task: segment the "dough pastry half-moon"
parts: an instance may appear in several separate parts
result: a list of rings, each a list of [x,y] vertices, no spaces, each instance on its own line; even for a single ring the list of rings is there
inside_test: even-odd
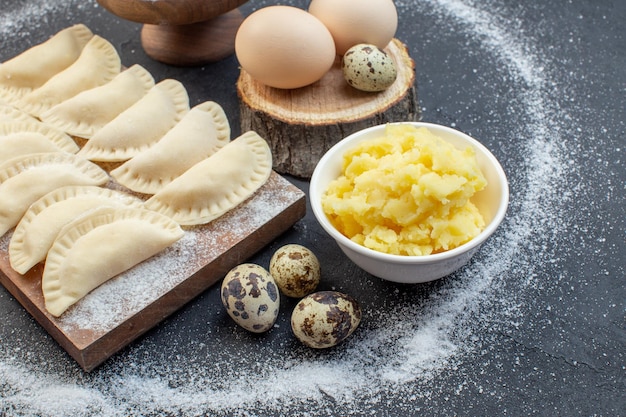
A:
[[[172,128],[176,125],[189,110],[189,100],[187,92],[182,83],[173,79],[166,79],[155,85],[147,94],[100,129],[89,139],[79,153],[84,158],[96,161],[116,162],[128,160],[155,144]]]
[[[154,194],[183,173],[192,166],[215,153],[230,141],[230,127],[223,108],[215,102],[209,101],[197,105],[188,112],[178,124],[165,134],[155,145],[140,153],[117,168],[111,171],[111,176],[121,184],[134,191],[146,194]]]
[[[205,224],[219,217],[248,198],[268,180],[272,169],[272,158],[271,151],[266,141],[255,132],[249,131],[232,141],[208,158],[198,163],[146,201],[145,207],[169,216],[182,225]]]
[[[86,212],[96,208],[105,206],[120,207],[128,206],[143,207],[143,201],[136,197],[121,191],[95,186],[66,186],[54,190],[40,198],[31,205],[17,225],[9,243],[9,257],[12,268],[20,274],[24,274],[35,265],[45,259],[54,240],[64,226]]]
[[[48,253],[42,277],[42,290],[46,308],[50,314],[57,317],[95,288],[112,278],[160,252],[180,239],[185,234],[178,224],[166,216],[148,210],[137,208],[102,207],[89,212],[63,227]]]
[[[68,185],[102,185],[109,181],[109,176],[105,171],[95,164],[69,153],[40,153],[12,159],[0,166],[0,237],[18,223],[31,204],[49,192],[57,188]]]
[[[18,122],[0,122],[0,165],[14,158],[34,153],[61,152],[76,153],[80,149],[74,140],[63,132],[42,123],[38,122],[33,119],[32,121]]]
[[[36,119],[28,114],[24,112],[5,102],[0,101],[0,122],[25,121],[36,121]]]
[[[86,44],[93,36],[92,31],[83,24],[78,24],[59,31],[47,40],[30,48],[0,65],[0,96],[11,102],[15,101],[27,93],[41,86],[53,76],[67,68],[77,60]]]
[[[74,136],[88,139],[97,131],[145,95],[155,84],[153,77],[146,69],[139,65],[134,65],[119,74],[111,81],[105,84],[82,92],[55,106],[41,114],[41,120]]]
[[[64,70],[53,76],[40,87],[35,89],[22,97],[15,105],[29,114],[39,117],[44,112],[55,105],[72,97],[83,91],[102,85],[112,80],[121,70],[121,60],[115,48],[106,40],[98,35],[94,35],[85,46],[77,60]]]

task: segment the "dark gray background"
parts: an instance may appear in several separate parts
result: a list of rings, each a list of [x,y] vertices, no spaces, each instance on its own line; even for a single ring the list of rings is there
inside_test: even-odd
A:
[[[416,64],[416,81],[423,120],[453,126],[481,140],[498,157],[507,172],[511,187],[511,203],[506,221],[465,270],[431,284],[409,286],[386,283],[355,268],[324,233],[309,211],[303,220],[248,261],[266,265],[274,251],[285,243],[301,243],[312,249],[323,263],[322,289],[339,289],[356,297],[365,309],[362,326],[348,343],[326,352],[311,352],[294,341],[289,328],[289,312],[296,301],[284,298],[277,327],[264,336],[253,336],[237,328],[221,308],[217,287],[206,292],[94,371],[85,374],[5,290],[0,288],[0,415],[230,415],[626,415],[625,184],[626,2],[603,0],[516,1],[512,0],[408,0],[395,2],[401,16],[397,37],[408,45]],[[139,43],[139,25],[115,17],[91,2],[2,0],[0,62],[72,24],[82,22],[115,45],[125,65],[142,64],[158,79],[177,78],[186,86],[193,104],[212,99],[225,107],[235,137],[240,131],[235,85],[239,70],[235,56],[201,68],[176,68],[147,59]],[[253,384],[263,376],[286,375],[276,368],[295,369],[304,363],[302,378],[310,380],[278,396],[233,395],[237,379]],[[454,354],[437,356],[430,371],[410,362],[411,355],[404,345],[414,331],[417,338],[432,325],[438,332],[436,339],[423,341],[423,348],[441,349],[439,342],[448,341],[458,348]],[[334,392],[347,365],[354,366],[357,384],[348,397]],[[399,368],[404,381],[393,383],[377,371]],[[189,392],[193,400],[177,402],[159,394],[165,387],[171,395]],[[251,1],[242,8],[246,12],[275,3]],[[332,374],[305,374],[317,363]],[[289,177],[304,192],[309,183]],[[202,386],[206,401],[194,397]],[[283,2],[306,8],[306,1]],[[297,387],[313,388],[309,393],[296,391]]]

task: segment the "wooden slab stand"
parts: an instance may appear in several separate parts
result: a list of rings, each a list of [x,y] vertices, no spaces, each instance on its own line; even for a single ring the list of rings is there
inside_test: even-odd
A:
[[[241,131],[254,130],[268,140],[273,154],[274,168],[277,172],[303,178],[310,178],[317,162],[326,151],[345,136],[369,126],[396,121],[418,121],[420,116],[415,85],[415,65],[405,45],[394,38],[385,49],[397,65],[398,75],[394,84],[385,91],[374,93],[363,92],[350,87],[343,77],[339,57],[329,72],[320,81],[305,87],[291,90],[268,87],[253,79],[243,68],[236,85],[240,101]]]
[[[237,8],[249,0],[222,0],[218,1],[194,0],[97,0],[102,7],[117,16],[135,22],[144,23],[141,33],[141,41],[146,54],[156,60],[170,65],[187,66],[195,66],[218,61],[234,53],[234,42],[236,33],[244,18],[242,14]]]
[[[68,322],[67,316],[82,303],[90,303],[89,297],[97,297],[96,291],[116,291],[116,280],[125,279],[124,274],[104,284],[79,302],[59,318],[52,317],[45,309],[41,286],[43,265],[39,264],[23,276],[13,270],[10,266],[8,251],[8,235],[3,236],[0,248],[0,282],[36,320],[79,364],[86,371],[90,371],[221,279],[233,267],[243,262],[272,241],[303,217],[306,211],[305,194],[274,171],[268,182],[249,199],[222,217],[206,225],[187,230],[185,234],[193,234],[192,244],[180,252],[173,251],[162,256],[149,259],[155,272],[165,268],[167,262],[176,262],[176,257],[185,257],[185,269],[174,273],[182,276],[173,278],[171,286],[165,285],[159,295],[141,294],[137,299],[146,298],[141,305],[128,308],[113,301],[111,308],[119,307],[122,313],[120,319],[105,321],[105,326],[96,322],[94,326],[78,327],[75,322]]]

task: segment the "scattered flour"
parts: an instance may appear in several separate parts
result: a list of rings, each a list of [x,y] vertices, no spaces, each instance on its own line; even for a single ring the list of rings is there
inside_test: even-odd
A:
[[[159,349],[148,340],[115,359],[116,363],[87,374],[72,372],[47,373],[31,366],[7,348],[0,352],[0,415],[47,416],[207,415],[282,415],[292,407],[303,406],[315,414],[357,414],[367,405],[388,401],[389,396],[405,399],[406,404],[389,404],[400,411],[403,406],[414,412],[411,402],[421,399],[428,401],[438,390],[432,383],[442,372],[456,369],[487,341],[479,340],[486,327],[513,326],[524,289],[534,285],[534,265],[541,262],[538,257],[550,255],[534,232],[549,223],[556,229],[564,222],[558,218],[558,206],[566,204],[567,196],[557,195],[552,186],[564,183],[563,171],[567,165],[559,145],[562,141],[554,124],[571,122],[556,114],[547,92],[550,75],[529,40],[511,32],[504,18],[489,8],[493,0],[478,2],[459,0],[396,1],[400,14],[406,18],[426,13],[475,37],[511,80],[512,106],[524,113],[527,123],[508,133],[508,139],[515,140],[524,159],[511,178],[512,199],[509,214],[498,233],[487,243],[471,264],[452,279],[433,285],[430,295],[418,304],[406,299],[369,314],[374,318],[338,350],[324,354],[285,345],[283,352],[260,351],[249,363],[253,376],[229,365],[230,356],[218,356],[213,365],[190,358],[159,356]],[[35,1],[0,18],[0,31],[3,38],[11,37],[36,16],[57,13],[66,9],[59,0]],[[498,312],[483,315],[490,309]],[[424,118],[432,117],[426,110]]]

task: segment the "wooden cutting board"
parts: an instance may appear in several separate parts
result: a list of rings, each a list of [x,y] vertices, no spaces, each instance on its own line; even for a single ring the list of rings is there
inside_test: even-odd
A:
[[[273,171],[268,181],[250,198],[228,213],[207,225],[185,229],[185,236],[168,249],[109,281],[93,291],[57,319],[45,310],[41,286],[43,265],[39,264],[25,275],[20,275],[10,267],[8,247],[12,231],[0,238],[0,282],[18,301],[80,365],[85,371],[90,371],[195,297],[220,280],[230,269],[246,260],[289,228],[306,214],[306,198],[303,192]]]

